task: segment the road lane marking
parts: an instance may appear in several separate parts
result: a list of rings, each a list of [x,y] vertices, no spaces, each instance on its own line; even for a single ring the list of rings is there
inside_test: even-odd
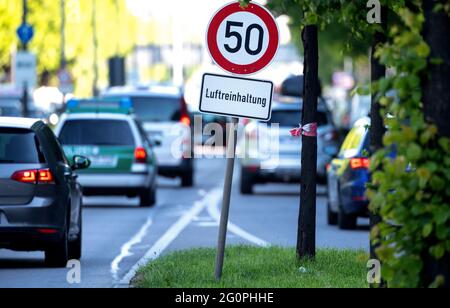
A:
[[[203,200],[196,202],[192,208],[186,213],[173,225],[168,230],[153,246],[131,269],[124,277],[120,282],[121,285],[129,285],[131,281],[135,276],[137,272],[141,267],[158,258],[164,251],[180,234],[192,221],[196,217],[203,211],[205,210],[209,203],[217,203],[217,195],[213,194],[208,194]]]
[[[207,193],[199,193],[205,197],[201,200],[196,202],[191,209],[187,212],[174,224],[169,228],[166,232],[136,264],[131,269],[120,281],[119,285],[129,285],[131,281],[136,275],[139,269],[152,261],[157,259],[184,230],[206,209],[210,215],[215,221],[217,225],[220,220],[220,212],[218,207],[222,197],[222,188],[217,188]],[[261,247],[267,247],[271,244],[247,232],[231,222],[229,224],[229,231],[235,235],[242,238],[247,241]]]
[[[111,264],[111,273],[113,277],[114,281],[120,280],[118,276],[120,269],[120,264],[124,259],[133,255],[131,249],[136,245],[141,243],[143,239],[147,234],[149,229],[153,223],[153,219],[150,217],[147,221],[141,228],[137,234],[133,236],[133,238],[122,246],[120,255],[115,258]]]
[[[270,243],[266,242],[266,241],[259,238],[242,229],[230,221],[228,225],[228,230],[232,233],[245,240],[258,246],[265,247],[269,247]],[[218,196],[219,200],[212,202],[208,204],[207,209],[209,214],[217,223],[220,222],[220,216],[221,216],[219,208],[219,204],[220,198],[222,194],[222,190],[218,188],[209,193],[212,195]]]

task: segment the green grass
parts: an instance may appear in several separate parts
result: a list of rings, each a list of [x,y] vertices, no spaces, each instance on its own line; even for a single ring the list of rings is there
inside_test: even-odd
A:
[[[369,287],[366,281],[367,271],[366,264],[369,256],[363,251],[339,250],[319,250],[315,261],[298,261],[295,256],[295,250],[274,247],[270,248],[261,248],[242,246],[227,247],[223,279],[219,282],[215,282],[214,275],[215,249],[197,249],[173,253],[150,263],[140,270],[133,282],[133,286],[139,288],[365,288]],[[301,266],[306,269],[306,274],[300,271]]]

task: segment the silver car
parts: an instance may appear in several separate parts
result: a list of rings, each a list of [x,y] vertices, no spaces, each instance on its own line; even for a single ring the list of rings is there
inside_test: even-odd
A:
[[[240,157],[241,174],[240,187],[242,194],[252,194],[255,185],[276,182],[286,183],[301,182],[301,155],[302,147],[301,138],[292,136],[290,131],[300,125],[302,114],[303,103],[300,98],[286,97],[277,97],[274,102],[272,117],[270,123],[250,122],[245,128],[245,135],[238,144],[238,153]],[[320,101],[317,114],[318,128],[318,181],[324,183],[326,179],[326,167],[339,150],[339,134],[333,124],[331,115],[324,102]]]

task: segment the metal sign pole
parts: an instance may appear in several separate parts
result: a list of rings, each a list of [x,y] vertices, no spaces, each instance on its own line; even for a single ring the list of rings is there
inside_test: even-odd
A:
[[[237,126],[239,122],[239,118],[232,118],[232,124],[230,128],[228,133],[227,154],[227,164],[223,197],[222,211],[220,224],[216,265],[215,276],[217,280],[220,280],[222,276],[223,270],[225,251],[227,233],[229,216],[231,195],[232,186],[234,170],[236,148],[237,142]]]

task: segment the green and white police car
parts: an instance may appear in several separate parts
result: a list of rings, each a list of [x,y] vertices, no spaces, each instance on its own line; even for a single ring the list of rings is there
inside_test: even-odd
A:
[[[87,100],[79,100],[73,99],[67,103],[67,112],[62,117],[55,131],[69,158],[75,155],[82,155],[89,158],[91,162],[91,168],[79,172],[79,181],[83,188],[83,194],[87,196],[115,196],[140,197],[140,204],[142,208],[152,206],[156,203],[157,183],[157,159],[153,150],[153,145],[139,123],[132,114],[131,102],[127,100],[95,99]]]

